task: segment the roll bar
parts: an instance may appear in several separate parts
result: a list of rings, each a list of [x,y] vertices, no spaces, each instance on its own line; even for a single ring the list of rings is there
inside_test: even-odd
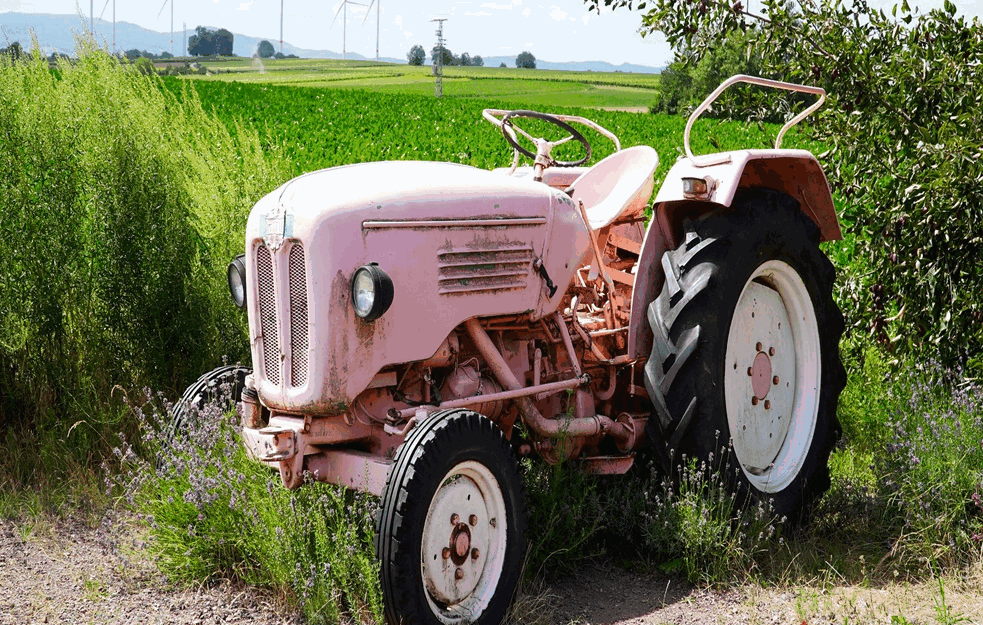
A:
[[[775,143],[775,149],[780,149],[785,132],[821,107],[826,98],[826,91],[820,87],[811,86],[768,79],[741,74],[733,76],[726,80],[705,99],[693,112],[687,122],[684,133],[684,146],[686,154],[691,160],[696,158],[691,149],[690,142],[690,133],[695,122],[726,89],[737,83],[744,83],[796,92],[808,93],[819,96],[819,100],[785,123],[778,134]]]

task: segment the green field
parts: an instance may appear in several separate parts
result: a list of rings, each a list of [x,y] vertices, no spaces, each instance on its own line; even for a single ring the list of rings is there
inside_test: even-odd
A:
[[[528,100],[514,102],[489,98],[450,98],[349,89],[332,89],[226,82],[168,79],[168,87],[179,91],[191,85],[205,106],[229,124],[241,122],[258,130],[268,145],[280,151],[295,174],[326,167],[355,162],[415,159],[459,162],[485,168],[509,165],[512,153],[498,130],[482,119],[481,110],[486,107],[534,106],[543,110],[579,114],[591,118],[618,135],[624,147],[642,144],[653,146],[662,159],[657,175],[659,180],[682,152],[683,117],[564,107],[561,99],[541,104]],[[729,149],[769,147],[778,127],[740,124],[710,119],[699,121],[693,135],[693,148],[697,153]],[[601,135],[586,131],[597,159],[613,152],[613,145]],[[787,147],[811,147],[802,143],[802,135],[793,132],[786,140]],[[550,129],[532,126],[549,136]],[[575,150],[572,143],[561,147]]]
[[[647,110],[654,100],[659,81],[659,75],[606,72],[576,72],[488,67],[446,67],[444,81],[444,96],[452,98],[492,98],[503,102],[520,103],[527,106],[562,105],[607,109]],[[413,95],[433,95],[434,79],[429,66],[414,66],[366,61],[349,61],[310,59],[259,60],[255,59],[223,59],[202,63],[211,74],[193,77],[198,80],[363,90]]]

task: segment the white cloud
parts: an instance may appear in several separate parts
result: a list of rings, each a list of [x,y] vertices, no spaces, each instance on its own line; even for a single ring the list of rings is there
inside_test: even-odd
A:
[[[492,2],[485,2],[480,5],[481,8],[500,11],[507,11],[513,8],[513,4],[500,4]]]
[[[247,2],[241,2],[236,10],[240,11],[247,11],[251,10],[256,1],[251,0]]]
[[[478,17],[484,17],[491,16],[492,13],[485,11],[468,11],[464,13],[465,16]]]
[[[549,15],[553,20],[560,21],[566,20],[569,16],[569,13],[560,8],[559,6],[553,5],[550,10]]]
[[[525,17],[529,17],[531,14],[531,9],[527,7],[522,10],[522,16]]]

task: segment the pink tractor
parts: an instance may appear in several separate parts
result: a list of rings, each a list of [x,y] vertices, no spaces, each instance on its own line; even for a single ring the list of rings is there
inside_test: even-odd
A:
[[[376,543],[388,622],[420,624],[501,623],[513,598],[526,552],[527,521],[518,458],[535,455],[550,463],[570,461],[593,473],[622,474],[645,452],[670,471],[682,456],[727,468],[725,480],[743,500],[769,501],[777,515],[797,519],[829,486],[827,461],[837,436],[836,404],[845,380],[838,352],[843,319],[832,297],[834,270],[818,244],[841,236],[825,173],[811,152],[779,148],[785,131],[821,105],[825,92],[817,88],[736,75],[723,84],[689,117],[684,155],[669,172],[647,217],[659,157],[648,145],[622,149],[616,136],[587,118],[524,111],[484,111],[516,153],[511,167],[493,171],[437,162],[374,162],[320,170],[288,182],[256,203],[248,222],[244,254],[229,266],[232,298],[248,312],[253,371],[226,367],[206,375],[185,394],[185,407],[217,383],[240,375],[242,438],[252,457],[278,471],[285,488],[300,488],[306,476],[381,496]],[[695,156],[688,143],[691,125],[724,89],[737,81],[813,94],[820,100],[781,128],[775,148]],[[588,127],[615,143],[614,154],[586,168],[592,148],[574,124]],[[528,117],[552,123],[566,136],[557,141],[532,136],[520,126]],[[585,156],[575,163],[554,160],[552,149],[568,140],[581,143]],[[517,168],[521,154],[533,160],[531,167]]]

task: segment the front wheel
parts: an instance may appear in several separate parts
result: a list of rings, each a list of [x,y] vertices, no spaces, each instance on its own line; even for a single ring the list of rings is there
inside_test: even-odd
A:
[[[740,192],[732,208],[684,225],[684,244],[664,255],[665,286],[648,311],[654,337],[652,354],[646,366],[646,384],[659,418],[648,421],[654,438],[667,442],[677,461],[683,456],[725,470],[728,481],[742,498],[770,502],[776,515],[797,523],[829,485],[828,458],[840,430],[834,413],[846,379],[837,349],[844,321],[832,297],[834,268],[818,247],[818,230],[790,197],[766,189]]]
[[[480,414],[467,410],[452,410],[435,413],[414,428],[398,451],[383,493],[377,528],[377,553],[381,562],[381,578],[387,622],[393,625],[408,623],[424,625],[497,625],[505,619],[520,577],[526,545],[526,514],[521,480],[511,447],[498,427]]]

